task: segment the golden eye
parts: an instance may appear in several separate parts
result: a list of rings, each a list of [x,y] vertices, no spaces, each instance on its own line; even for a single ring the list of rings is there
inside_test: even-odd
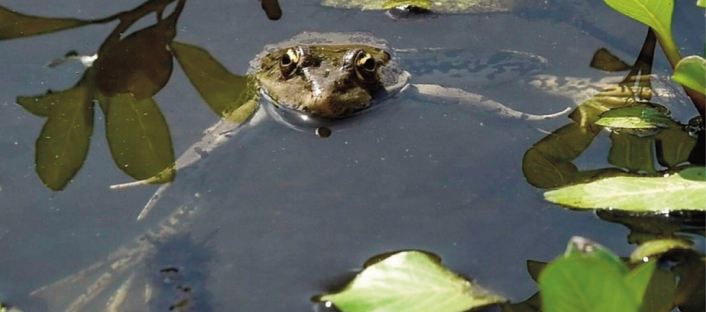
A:
[[[376,71],[378,66],[378,62],[373,56],[366,52],[361,50],[356,53],[354,62],[355,66],[356,73],[359,79],[366,81],[371,81],[375,80],[376,76]]]
[[[280,60],[280,69],[283,77],[286,78],[290,77],[295,71],[298,66],[301,57],[297,50],[290,48],[283,54]]]

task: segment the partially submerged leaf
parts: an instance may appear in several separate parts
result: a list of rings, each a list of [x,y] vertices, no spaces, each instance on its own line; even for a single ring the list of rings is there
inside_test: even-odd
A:
[[[193,45],[173,41],[170,46],[183,70],[201,96],[215,113],[232,121],[241,122],[251,115],[254,109],[246,104],[257,97],[255,82],[251,77],[235,75],[231,73],[205,50]]]
[[[475,308],[505,301],[505,299],[466,280],[442,266],[438,259],[426,253],[418,251],[402,251],[391,255],[367,267],[355,277],[355,279],[340,292],[321,296],[319,300],[333,302],[342,312],[392,312],[403,311],[408,312],[425,311],[448,312],[456,311],[460,312]]]
[[[113,159],[118,167],[133,178],[140,180],[156,177],[151,183],[160,183],[171,181],[174,175],[173,167],[174,163],[174,157],[172,144],[168,126],[155,101],[150,98],[139,100],[128,94],[120,94],[112,97],[102,97],[100,100],[106,116],[106,134]]]
[[[590,63],[590,67],[610,72],[616,72],[630,70],[632,67],[613,54],[605,48],[601,48],[595,52]]]
[[[690,210],[706,211],[706,167],[692,167],[683,170],[678,173],[660,177],[628,176],[610,177],[590,182],[573,185],[546,192],[544,194],[545,199],[551,202],[575,208],[590,209],[614,209],[641,212],[652,212],[659,213],[667,211]]]
[[[82,166],[87,154],[93,127],[93,109],[91,91],[84,85],[79,84],[74,88],[54,94],[50,101],[46,98],[37,101],[36,110],[46,114],[48,118],[36,142],[35,159],[37,173],[46,186],[54,190],[62,190],[75,175]],[[51,102],[51,109],[43,106],[49,106]],[[28,102],[34,102],[30,97]]]
[[[656,108],[644,105],[637,105],[635,106],[625,107],[612,109],[602,114],[600,118],[596,123],[597,125],[614,128],[635,129],[642,129],[665,128],[671,121],[666,115]]]
[[[0,40],[4,40],[22,37],[37,35],[86,25],[91,23],[90,21],[68,18],[50,18],[27,15],[15,12],[7,8],[0,6]]]
[[[418,9],[429,10],[431,9],[431,0],[388,0],[383,4],[382,8],[388,10],[386,9],[391,9],[403,7],[413,7]]]
[[[671,250],[678,249],[692,249],[692,242],[681,239],[673,238],[667,238],[665,239],[658,239],[649,241],[642,244],[636,249],[633,252],[630,257],[631,262],[640,262],[652,257],[662,254]]]
[[[676,66],[674,72],[673,79],[684,86],[694,90],[702,94],[706,94],[706,58],[694,55],[683,58]]]

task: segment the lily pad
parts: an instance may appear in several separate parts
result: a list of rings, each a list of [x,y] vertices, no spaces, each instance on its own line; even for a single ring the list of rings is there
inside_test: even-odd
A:
[[[692,167],[683,170],[678,173],[659,177],[635,176],[622,176],[605,178],[590,182],[573,185],[546,192],[544,194],[545,199],[551,202],[575,208],[590,209],[614,209],[638,212],[653,212],[658,213],[671,211],[686,210],[706,211],[706,167]]]
[[[392,312],[403,311],[407,312],[428,311],[444,312],[465,311],[474,308],[505,302],[504,298],[466,280],[442,266],[439,259],[427,253],[419,251],[402,251],[390,255],[368,266],[353,279],[341,292],[320,296],[319,301],[333,302],[342,312]]]
[[[706,59],[696,55],[686,57],[677,64],[674,72],[673,79],[684,86],[694,90],[702,94],[706,94]]]
[[[596,123],[597,125],[614,128],[633,129],[643,129],[666,128],[671,120],[667,116],[657,109],[647,106],[640,105],[638,106],[633,106],[613,109],[602,114],[600,119]]]

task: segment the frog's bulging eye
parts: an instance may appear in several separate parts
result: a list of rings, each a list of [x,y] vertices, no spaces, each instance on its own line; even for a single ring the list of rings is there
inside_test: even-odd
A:
[[[370,54],[362,50],[361,50],[356,53],[354,61],[356,74],[358,78],[364,81],[374,81],[376,77],[376,72],[378,65],[377,60]]]
[[[290,48],[283,54],[280,60],[280,68],[283,78],[289,78],[293,74],[298,66],[299,62],[301,58],[300,54],[297,50]]]

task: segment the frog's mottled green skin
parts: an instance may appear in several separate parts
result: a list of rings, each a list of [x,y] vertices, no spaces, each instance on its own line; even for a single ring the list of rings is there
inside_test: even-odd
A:
[[[262,93],[271,99],[274,104],[314,116],[333,119],[345,117],[351,114],[369,107],[378,99],[396,92],[407,82],[408,74],[400,68],[398,63],[393,60],[384,42],[362,34],[329,34],[325,36],[315,33],[303,33],[287,41],[267,47],[251,63],[251,73],[258,81]],[[282,61],[289,53],[297,58],[290,72],[283,71]],[[357,63],[361,54],[370,59],[370,65],[374,64],[374,70],[367,70]]]
[[[267,55],[262,59],[260,70],[255,75],[262,89],[279,105],[326,118],[338,118],[366,108],[372,103],[373,96],[385,89],[376,73],[367,80],[358,76],[353,54],[363,51],[371,56],[377,67],[386,66],[390,58],[388,53],[380,49],[359,45],[314,45],[304,48],[300,47],[284,48]],[[280,68],[281,61],[288,51],[302,51],[300,63],[290,76],[285,77]]]

